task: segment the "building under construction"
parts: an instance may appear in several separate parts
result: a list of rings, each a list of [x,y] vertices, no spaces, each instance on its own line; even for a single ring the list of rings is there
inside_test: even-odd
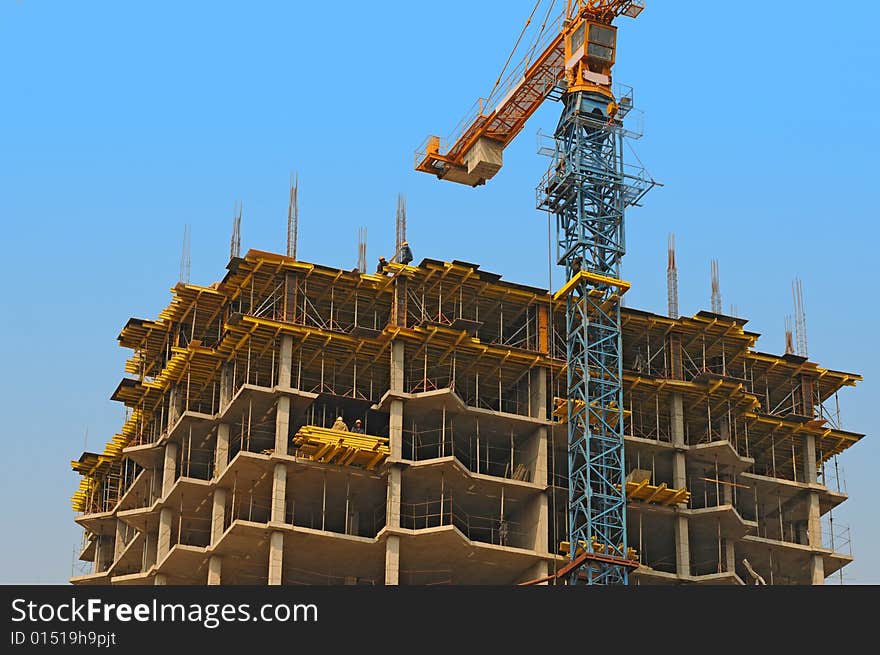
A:
[[[72,578],[74,584],[356,584],[383,585],[567,583],[559,574],[570,562],[567,420],[575,408],[566,391],[566,299],[542,289],[515,284],[466,262],[388,263],[375,274],[305,263],[292,256],[252,251],[231,259],[224,280],[206,287],[181,282],[157,320],[132,318],[119,333],[120,345],[133,351],[113,399],[126,405],[126,421],[102,453],[84,453],[72,466],[83,477],[72,502],[84,535],[79,559],[91,563],[91,572]],[[833,521],[833,511],[847,498],[836,459],[863,435],[843,430],[835,406],[838,391],[861,380],[858,375],[823,368],[802,355],[762,353],[745,320],[711,311],[678,318],[622,307],[624,409],[626,528],[630,584],[821,584],[852,560],[846,530]]]

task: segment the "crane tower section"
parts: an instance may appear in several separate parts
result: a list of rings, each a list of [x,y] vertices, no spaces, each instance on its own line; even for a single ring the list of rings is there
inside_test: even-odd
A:
[[[567,283],[555,296],[566,304],[567,401],[569,506],[568,511],[569,533],[570,557],[583,563],[571,574],[570,583],[627,584],[631,562],[627,545],[624,449],[624,416],[620,300],[630,285],[621,279],[621,262],[625,252],[624,214],[627,207],[638,203],[653,184],[642,170],[624,165],[624,139],[638,134],[624,128],[624,120],[633,107],[631,90],[616,98],[612,91],[611,70],[615,61],[617,33],[611,21],[619,15],[637,16],[643,8],[643,2],[593,2],[580,2],[576,15],[570,9],[564,39],[566,68],[563,112],[550,144],[542,147],[543,154],[551,155],[551,166],[538,188],[538,207],[555,215],[557,227],[557,262],[565,268]]]
[[[624,163],[624,142],[640,133],[624,125],[633,108],[632,90],[613,93],[612,69],[616,60],[617,28],[612,24],[618,16],[637,18],[645,6],[642,0],[568,0],[563,12],[544,29],[521,65],[464,119],[449,140],[430,136],[416,155],[416,170],[436,175],[440,179],[475,186],[486,184],[502,167],[502,152],[545,99],[562,100],[563,111],[554,135],[539,150],[552,160],[537,190],[537,207],[555,216],[557,227],[557,263],[564,268],[566,283],[553,297],[566,307],[567,394],[557,411],[567,421],[569,502],[568,511],[570,564],[560,572],[573,584],[627,584],[629,570],[637,566],[627,546],[624,465],[622,360],[620,306],[629,285],[621,279],[621,261],[625,252],[624,215],[626,208],[637,204],[655,184],[642,169]]]

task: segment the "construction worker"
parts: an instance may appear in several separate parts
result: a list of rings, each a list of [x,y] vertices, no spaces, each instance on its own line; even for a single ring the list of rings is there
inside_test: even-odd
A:
[[[335,431],[341,431],[348,432],[348,426],[343,420],[342,416],[337,416],[337,417],[331,429]]]
[[[499,545],[504,546],[508,545],[509,529],[509,525],[507,521],[502,518],[499,525]]]
[[[411,250],[407,241],[403,241],[401,244],[399,253],[398,258],[399,263],[406,265],[410,264],[413,260],[413,255]]]
[[[379,258],[377,267],[376,274],[382,275],[386,272],[384,271],[385,267],[388,263],[385,257],[381,256]]]
[[[359,434],[364,434],[364,432],[361,419],[357,419],[355,422],[354,426],[351,431],[352,433]]]
[[[582,259],[580,256],[576,256],[571,260],[570,269],[571,267],[572,278],[576,275],[581,271],[582,267]]]

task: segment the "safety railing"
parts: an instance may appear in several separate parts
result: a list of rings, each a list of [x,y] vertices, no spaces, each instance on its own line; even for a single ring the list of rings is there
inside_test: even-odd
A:
[[[455,527],[471,540],[503,546],[526,547],[526,534],[520,524],[500,517],[489,517],[470,514],[453,501],[451,496],[421,502],[402,503],[400,519],[402,528],[418,530],[451,525]]]
[[[521,447],[484,440],[477,441],[472,432],[463,433],[459,430],[454,431],[451,425],[445,429],[439,428],[424,430],[403,429],[402,456],[413,461],[422,461],[452,456],[471,472],[527,482],[531,482],[535,461],[534,457],[529,458]]]
[[[822,519],[822,543],[823,547],[837,553],[846,554],[852,556],[852,540],[850,527],[833,519],[833,516],[828,516]]]

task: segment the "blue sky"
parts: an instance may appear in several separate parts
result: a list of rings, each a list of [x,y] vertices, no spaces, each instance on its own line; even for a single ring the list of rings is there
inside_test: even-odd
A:
[[[222,277],[227,260],[233,201],[244,201],[243,248],[284,249],[288,173],[299,170],[301,189],[300,258],[345,268],[357,264],[357,227],[369,229],[368,261],[392,253],[396,193],[408,195],[409,233],[415,256],[471,261],[514,281],[547,287],[546,218],[534,209],[534,189],[547,163],[535,153],[537,131],[553,132],[560,106],[547,102],[505,154],[504,170],[480,190],[440,182],[412,171],[413,151],[429,133],[447,134],[479,95],[487,94],[531,8],[531,2],[357,3],[230,2],[61,2],[0,0],[0,211],[4,252],[0,266],[6,289],[0,324],[0,430],[7,466],[0,480],[7,531],[0,550],[0,582],[62,583],[71,575],[72,553],[80,538],[67,500],[78,483],[67,462],[82,451],[86,429],[89,449],[99,449],[121,424],[123,408],[110,400],[127,356],[114,339],[129,316],[156,317],[177,278],[183,225],[192,225],[192,281],[206,285]],[[840,395],[845,427],[869,436],[842,458],[850,497],[834,518],[851,527],[856,562],[845,570],[848,583],[880,583],[880,539],[873,485],[880,459],[876,407],[880,373],[875,336],[880,307],[873,297],[878,279],[875,172],[880,143],[878,5],[862,0],[843,12],[827,12],[827,2],[766,3],[754,17],[734,3],[653,0],[638,21],[621,21],[616,80],[636,87],[636,104],[646,112],[646,136],[635,148],[654,177],[665,184],[628,215],[625,275],[634,285],[627,304],[664,313],[666,234],[677,233],[682,314],[709,307],[709,260],[719,259],[725,310],[733,303],[762,337],[762,350],[782,351],[785,314],[791,313],[791,279],[804,279],[810,355],[825,366],[864,374],[865,383]]]

